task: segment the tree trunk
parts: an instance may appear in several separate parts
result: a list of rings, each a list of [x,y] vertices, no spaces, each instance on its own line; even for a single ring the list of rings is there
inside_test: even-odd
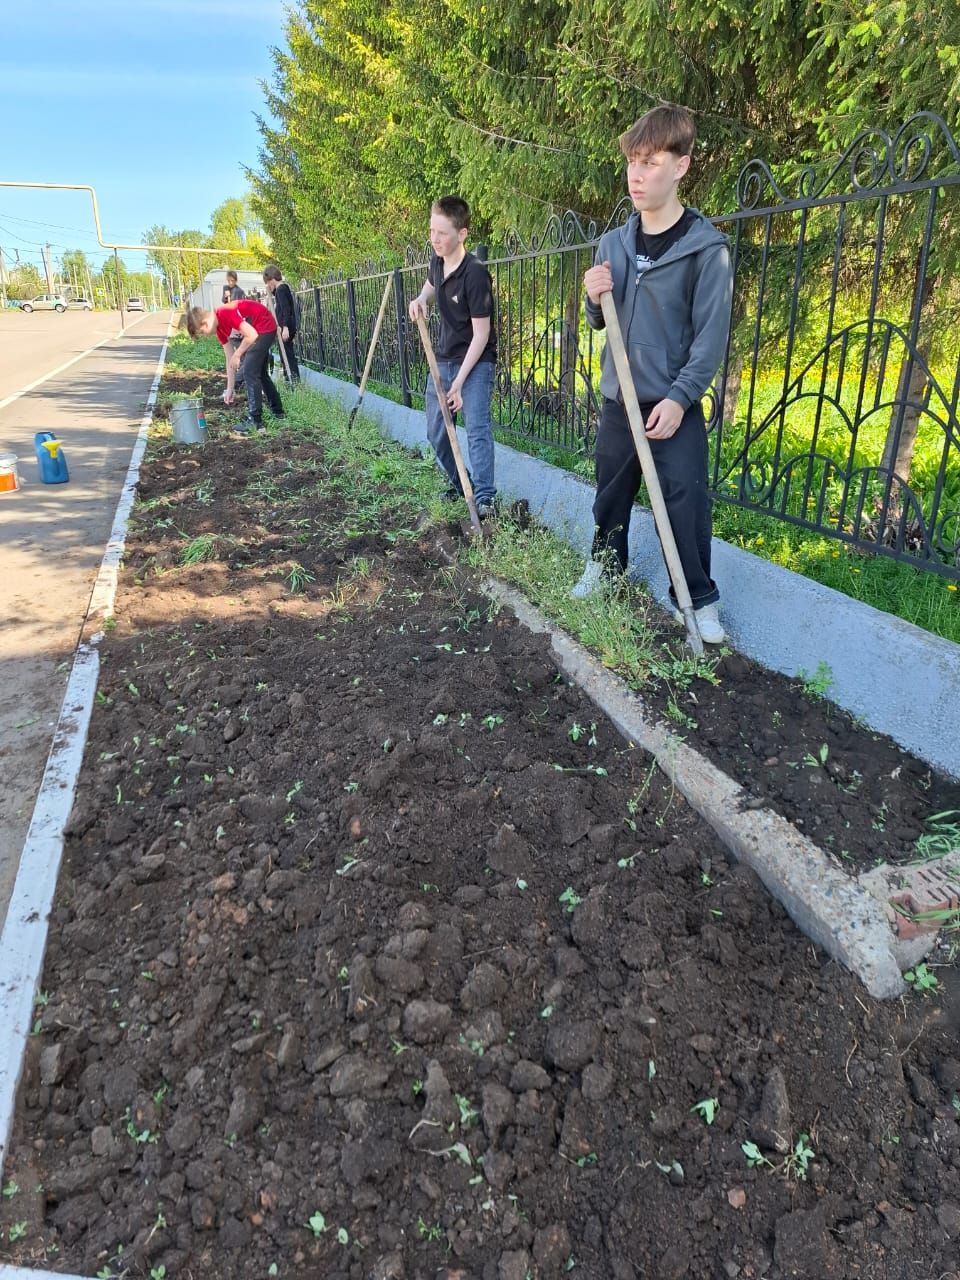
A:
[[[731,424],[735,422],[742,380],[744,360],[742,354],[731,353],[726,372],[726,381],[724,387],[722,420],[724,424]]]

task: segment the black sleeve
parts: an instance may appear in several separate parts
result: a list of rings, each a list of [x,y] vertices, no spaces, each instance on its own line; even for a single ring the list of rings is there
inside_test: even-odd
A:
[[[244,290],[237,285],[232,287],[230,295],[232,301],[237,301],[245,299],[247,295]]]
[[[287,327],[292,333],[296,326],[292,293],[286,282],[280,282],[275,293],[276,316],[279,327]]]
[[[438,275],[437,266],[440,258],[434,253],[431,257],[428,269],[427,280],[435,289],[438,289],[438,280],[442,278]]]
[[[488,270],[477,263],[467,274],[465,282],[465,293],[471,319],[493,317],[493,292],[492,279]]]

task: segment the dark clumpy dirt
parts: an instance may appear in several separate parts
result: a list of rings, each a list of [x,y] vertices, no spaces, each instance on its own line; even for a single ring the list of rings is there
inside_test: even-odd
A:
[[[960,1228],[960,1008],[945,998],[882,1006],[800,935],[750,872],[731,864],[713,834],[556,668],[546,647],[444,564],[432,536],[363,521],[323,447],[282,434],[191,454],[160,448],[145,468],[114,630],[104,642],[101,682],[54,911],[37,1028],[28,1053],[0,1213],[2,1259],[90,1275],[232,1278],[521,1280],[569,1275],[597,1280],[955,1279]],[[184,538],[215,536],[215,560],[180,566]],[[742,1144],[764,1159],[750,1168]]]

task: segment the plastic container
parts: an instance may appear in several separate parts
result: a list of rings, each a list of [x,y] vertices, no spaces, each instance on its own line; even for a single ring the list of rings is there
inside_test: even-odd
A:
[[[69,482],[69,472],[60,441],[51,431],[35,433],[34,445],[40,471],[40,480],[49,485]]]
[[[170,408],[170,417],[173,440],[182,444],[206,444],[206,424],[202,408],[202,401],[198,398],[185,398],[172,401]]]
[[[20,482],[17,464],[18,460],[16,455],[11,453],[0,453],[0,495],[15,492],[20,488]]]

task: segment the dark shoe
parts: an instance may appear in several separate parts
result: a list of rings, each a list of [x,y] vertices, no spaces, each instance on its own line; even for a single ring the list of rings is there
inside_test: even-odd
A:
[[[455,486],[450,485],[443,491],[442,498],[445,501],[457,501],[463,499],[464,496],[461,490]]]
[[[257,432],[260,432],[264,430],[262,422],[255,422],[249,419],[246,419],[231,428],[231,434],[244,437],[250,436]]]
[[[493,500],[481,500],[476,503],[477,513],[480,520],[488,519],[495,515],[495,505]]]

